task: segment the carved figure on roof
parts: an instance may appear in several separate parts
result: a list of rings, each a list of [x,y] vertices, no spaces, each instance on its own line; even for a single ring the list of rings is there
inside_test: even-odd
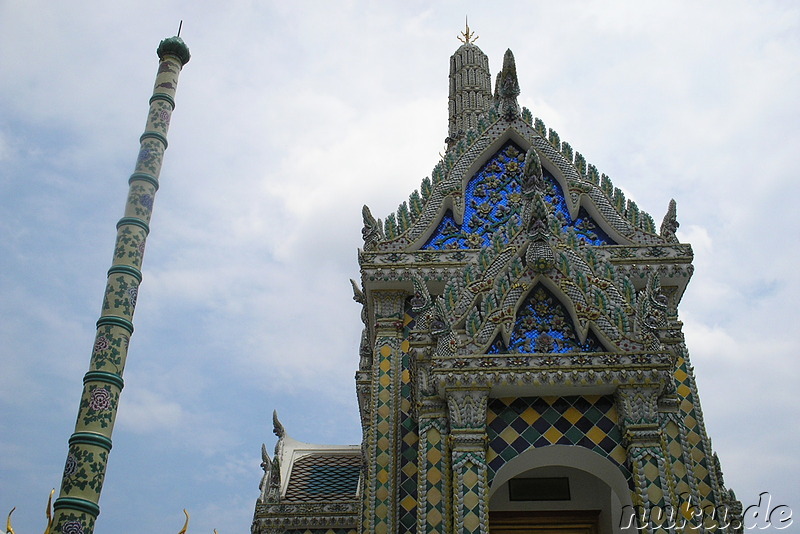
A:
[[[416,329],[422,331],[426,331],[430,329],[434,314],[432,298],[424,281],[418,274],[414,273],[412,280],[414,287],[414,294],[411,301],[412,312],[416,314]]]
[[[261,503],[266,502],[267,495],[271,478],[271,474],[272,462],[266,449],[266,445],[262,443],[261,452],[262,458],[261,467],[264,472],[264,474],[259,484],[260,495],[259,500]]]
[[[535,149],[531,148],[526,152],[524,163],[524,172],[521,186],[523,194],[527,196],[531,196],[535,190],[541,193],[545,191],[546,185],[544,180],[542,167],[540,159]]]
[[[528,210],[527,217],[529,218],[527,228],[529,237],[531,241],[528,247],[525,258],[527,264],[529,268],[538,273],[544,273],[551,269],[555,266],[555,256],[552,247],[548,241],[550,234],[548,220],[548,212],[540,193],[535,191]]]
[[[372,358],[372,348],[370,343],[369,336],[367,313],[367,302],[364,293],[353,279],[350,280],[354,295],[353,300],[362,305],[361,314],[361,318],[363,325],[359,347],[359,358],[360,360],[359,369],[363,370],[367,369],[371,366]]]
[[[456,333],[453,332],[452,325],[443,306],[441,299],[437,299],[434,303],[434,312],[431,327],[431,334],[437,339],[437,344],[435,352],[437,356],[455,355],[458,344]]]
[[[364,225],[362,229],[362,237],[364,241],[364,251],[370,251],[375,249],[379,241],[383,238],[383,234],[380,223],[372,215],[367,205],[364,205],[362,209],[362,216]]]
[[[496,85],[495,98],[501,115],[508,120],[512,120],[520,115],[520,108],[517,102],[517,98],[520,93],[520,88],[517,76],[515,61],[512,51],[509,48],[504,55],[503,67],[497,78]]]
[[[663,220],[660,231],[660,235],[668,242],[674,243],[678,243],[679,241],[676,235],[676,231],[680,225],[677,220],[676,209],[676,201],[672,198],[669,203],[668,210]]]

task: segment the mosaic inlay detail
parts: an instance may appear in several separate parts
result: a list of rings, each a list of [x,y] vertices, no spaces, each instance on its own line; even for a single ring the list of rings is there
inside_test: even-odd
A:
[[[518,311],[508,348],[500,337],[493,343],[487,352],[491,354],[514,353],[557,353],[580,352],[595,352],[604,350],[596,336],[590,330],[585,342],[581,343],[577,335],[571,318],[564,307],[552,293],[540,284],[530,292]]]
[[[489,447],[487,457],[490,484],[498,470],[508,461],[530,448],[537,448],[555,444],[580,446],[590,449],[607,458],[619,466],[629,481],[630,475],[625,465],[626,453],[622,443],[622,435],[617,423],[618,417],[613,396],[571,396],[566,397],[535,397],[490,399],[487,414]]]
[[[525,201],[522,194],[521,183],[525,154],[517,144],[508,141],[474,176],[467,185],[464,198],[465,211],[463,224],[459,226],[450,211],[445,214],[435,232],[422,248],[427,249],[472,249],[490,246],[493,235],[509,223],[521,226]],[[562,189],[554,177],[544,168],[543,175],[548,189],[543,198],[553,214],[561,223],[563,232],[572,227],[579,239],[593,245],[609,245],[616,244],[591,218],[582,207],[575,220],[570,216]]]
[[[418,434],[418,426],[413,413],[415,401],[414,397],[412,357],[407,350],[411,332],[415,325],[415,314],[411,309],[411,299],[406,299],[403,323],[404,327],[403,334],[401,369],[400,402],[400,455],[398,497],[398,522],[402,532],[417,533],[417,509],[418,503],[417,460],[419,439]]]

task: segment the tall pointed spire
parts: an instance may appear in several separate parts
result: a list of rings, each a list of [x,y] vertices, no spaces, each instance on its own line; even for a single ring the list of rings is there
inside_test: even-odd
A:
[[[449,93],[449,119],[447,145],[453,146],[468,129],[477,127],[477,121],[480,114],[487,110],[491,102],[491,80],[488,63],[488,58],[479,47],[473,43],[478,37],[471,31],[467,23],[465,29],[458,38],[463,43],[450,58]]]
[[[509,119],[517,117],[520,113],[520,108],[517,101],[520,91],[513,52],[508,48],[504,56],[503,66],[502,70],[498,73],[495,91],[495,100],[498,104],[501,115]]]
[[[122,376],[126,360],[129,340],[133,332],[133,315],[142,274],[140,270],[164,153],[167,147],[167,133],[172,112],[175,106],[174,97],[180,70],[191,59],[188,48],[178,36],[162,40],[157,50],[160,61],[144,133],[140,136],[140,147],[134,172],[129,179],[129,190],[124,215],[117,224],[117,238],[111,267],[108,271],[107,283],[89,368],[83,379],[83,388],[75,430],[69,440],[69,448],[59,496],[53,505],[55,513],[53,532],[63,534],[92,534],[99,511],[99,500],[112,443],[111,437],[121,392],[124,384]]]

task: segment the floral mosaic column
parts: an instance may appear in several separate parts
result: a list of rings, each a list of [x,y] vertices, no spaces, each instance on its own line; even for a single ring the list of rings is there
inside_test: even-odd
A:
[[[160,62],[145,129],[140,139],[140,149],[134,172],[129,179],[129,190],[124,215],[117,224],[117,237],[99,319],[89,370],[84,377],[84,383],[75,430],[69,440],[69,448],[59,496],[53,505],[55,513],[53,532],[65,534],[91,534],[100,509],[98,504],[112,442],[111,437],[123,383],[122,377],[130,338],[133,332],[133,317],[139,286],[142,280],[141,265],[164,152],[167,147],[167,135],[179,73],[190,58],[189,49],[178,36],[162,40],[157,50]]]
[[[488,390],[447,390],[447,402],[451,429],[449,438],[451,448],[453,532],[457,534],[488,534],[488,468],[486,460],[487,434],[486,430],[488,394]]]
[[[364,491],[364,511],[361,528],[362,533],[387,534],[396,532],[397,492],[398,432],[403,345],[403,317],[406,294],[401,291],[373,291],[375,318],[375,339],[371,383],[371,422],[366,447],[367,476]]]

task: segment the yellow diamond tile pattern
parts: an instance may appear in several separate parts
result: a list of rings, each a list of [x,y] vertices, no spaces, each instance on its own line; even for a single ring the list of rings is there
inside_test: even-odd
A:
[[[481,499],[479,491],[479,482],[480,478],[479,471],[480,467],[468,461],[462,468],[464,473],[461,477],[461,494],[463,498],[461,503],[462,509],[454,512],[460,513],[463,518],[463,533],[480,534],[480,511]]]
[[[444,454],[443,450],[444,444],[441,434],[437,428],[433,427],[428,430],[425,456],[426,460],[426,504],[426,534],[439,532],[443,523],[443,484],[444,474],[441,469]]]
[[[538,397],[491,399],[488,406],[487,427],[489,442],[486,460],[489,466],[489,484],[500,467],[527,449],[557,444],[578,445],[592,450],[616,463],[626,477],[630,478],[625,462],[626,457],[613,396],[571,396],[567,397]]]
[[[675,375],[677,390],[680,401],[680,412],[683,416],[683,420],[686,431],[686,436],[692,459],[692,470],[698,483],[697,488],[701,499],[712,499],[711,480],[707,465],[708,457],[704,447],[703,440],[704,430],[697,421],[699,407],[695,404],[697,400],[692,392],[694,385],[694,377],[686,359],[678,358]],[[673,461],[678,459],[670,452]],[[683,480],[688,483],[688,474]],[[683,460],[682,455],[679,459]]]

